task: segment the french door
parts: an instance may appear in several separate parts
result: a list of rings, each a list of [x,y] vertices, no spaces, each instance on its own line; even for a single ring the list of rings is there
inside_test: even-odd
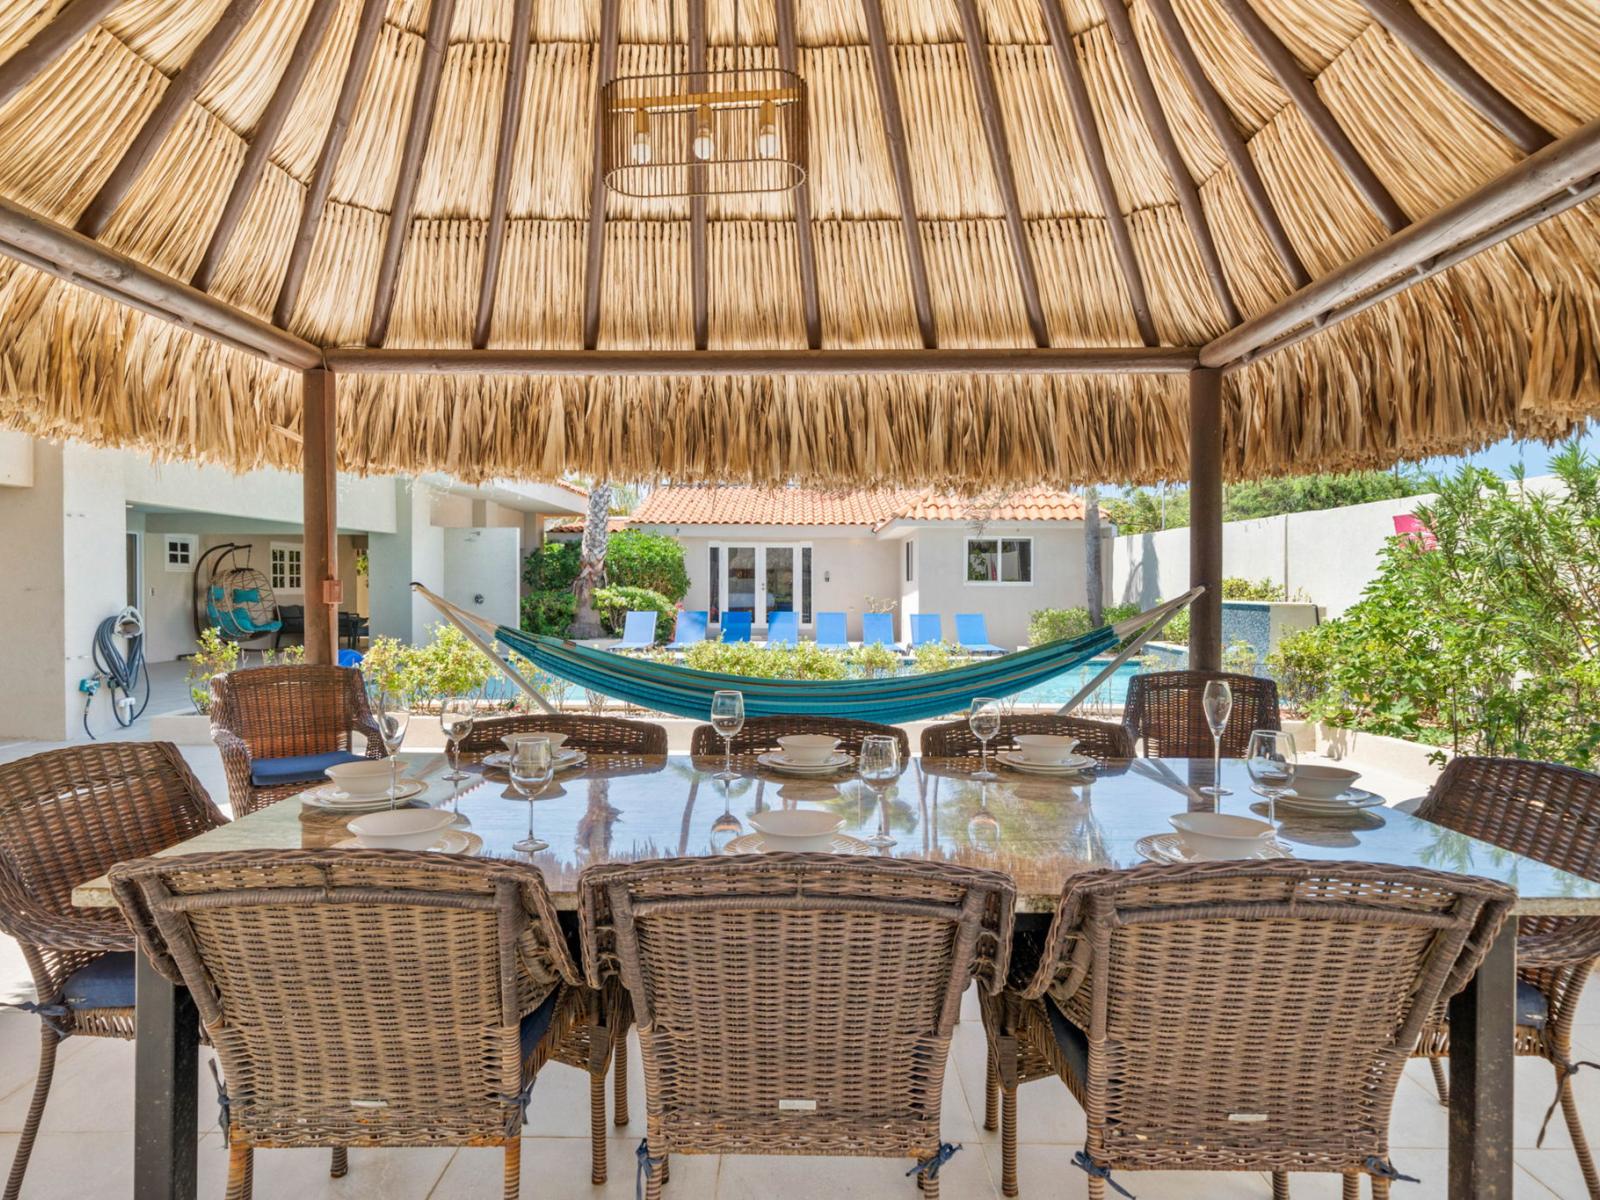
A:
[[[750,614],[753,625],[764,626],[772,613],[787,610],[796,612],[803,627],[812,625],[811,598],[811,546],[803,544],[726,543],[711,547],[713,603],[721,612],[742,612]]]

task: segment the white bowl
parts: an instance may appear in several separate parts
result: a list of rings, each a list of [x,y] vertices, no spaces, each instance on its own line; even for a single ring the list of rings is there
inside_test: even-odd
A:
[[[387,792],[395,776],[395,769],[388,760],[362,760],[327,767],[326,774],[339,790],[351,796],[374,796]]]
[[[550,744],[552,755],[558,755],[568,735],[564,733],[554,732],[524,732],[505,735],[501,739],[508,753],[514,754],[518,743],[522,741],[530,741],[543,740]]]
[[[1031,764],[1044,765],[1058,765],[1068,760],[1073,754],[1079,742],[1077,738],[1059,735],[1021,734],[1015,736],[1014,740],[1023,760]]]
[[[1246,859],[1257,855],[1273,832],[1272,824],[1257,819],[1216,813],[1187,812],[1171,815],[1169,820],[1188,849],[1197,857],[1218,860]]]
[[[1315,764],[1303,764],[1296,767],[1292,777],[1292,788],[1297,795],[1314,799],[1331,799],[1350,789],[1361,776],[1360,772],[1344,768]]]
[[[422,808],[383,811],[364,815],[350,820],[347,826],[363,847],[404,850],[421,850],[430,847],[454,821],[454,815],[446,811]]]
[[[760,833],[767,848],[782,851],[825,851],[831,846],[833,836],[844,824],[843,819],[830,812],[813,809],[792,809],[763,812],[750,818],[751,825]]]
[[[820,765],[826,762],[836,750],[840,738],[824,735],[790,735],[776,739],[786,760],[797,765]]]

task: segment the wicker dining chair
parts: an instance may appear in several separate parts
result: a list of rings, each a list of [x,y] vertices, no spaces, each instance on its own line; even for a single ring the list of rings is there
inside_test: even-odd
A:
[[[1357,863],[1278,860],[1091,871],[1072,877],[1031,972],[1021,960],[1005,993],[979,997],[1002,1092],[1002,1192],[1016,1197],[1017,1087],[1033,1078],[1059,1076],[1087,1114],[1087,1141],[1075,1164],[1087,1173],[1090,1200],[1103,1200],[1112,1170],[1154,1170],[1271,1172],[1275,1200],[1288,1198],[1288,1172],[1340,1173],[1345,1200],[1357,1200],[1362,1174],[1380,1200],[1394,1177],[1387,1141],[1394,1096],[1412,1048],[1445,999],[1465,985],[1512,908],[1514,892],[1498,882],[1414,868]]]
[[[663,725],[618,717],[581,714],[518,714],[513,715],[479,718],[461,744],[462,753],[478,753],[502,750],[502,737],[515,733],[563,733],[568,736],[565,745],[591,753],[665,756],[668,752],[667,733]]]
[[[1600,776],[1571,767],[1501,758],[1457,757],[1449,763],[1414,814],[1433,823],[1592,880],[1600,880]],[[1590,1197],[1600,1199],[1600,1183],[1573,1092],[1572,1036],[1582,990],[1600,960],[1600,917],[1521,917],[1517,933],[1517,1021],[1513,1037],[1514,1054],[1546,1059],[1555,1069],[1556,1099],[1545,1119],[1548,1124],[1559,1102]],[[1449,1050],[1449,1026],[1442,1022],[1429,1030],[1418,1050],[1429,1057],[1441,1102],[1448,1102],[1448,1085],[1441,1065]]]
[[[73,887],[100,875],[121,859],[148,855],[227,822],[172,744],[161,742],[105,742],[49,751],[0,765],[0,930],[16,939],[35,982],[35,999],[23,1005],[41,1016],[40,1062],[35,1087],[4,1193],[5,1200],[17,1199],[51,1087],[59,1042],[72,1035],[133,1039],[134,934],[115,910],[75,908],[70,901]]]
[[[732,740],[731,752],[736,755],[751,755],[776,752],[780,749],[778,738],[794,735],[817,734],[838,737],[842,751],[858,755],[865,737],[877,735],[894,737],[898,740],[901,762],[910,758],[910,739],[901,727],[840,717],[796,715],[750,717]],[[691,739],[691,755],[710,756],[723,754],[723,740],[710,724],[695,727]]]
[[[1097,759],[1131,759],[1136,755],[1133,739],[1122,725],[1070,716],[1011,714],[1001,716],[999,733],[988,743],[990,752],[1015,748],[1016,735],[1039,734],[1076,737],[1079,741],[1079,749]],[[920,753],[925,758],[979,757],[981,750],[980,742],[972,733],[968,721],[964,718],[925,727],[920,737]]]
[[[218,1095],[229,1158],[228,1200],[250,1200],[254,1149],[298,1147],[496,1145],[504,1147],[504,1198],[515,1200],[520,1187],[520,1137],[536,1074],[565,1030],[580,1018],[580,983],[540,872],[526,864],[401,851],[273,850],[215,853],[121,863],[110,872],[118,903],[158,972],[190,989],[220,1067]]]
[[[1276,683],[1270,679],[1232,673],[1179,670],[1139,674],[1130,678],[1122,722],[1134,740],[1142,739],[1144,756],[1210,758],[1214,751],[1213,737],[1201,705],[1206,684],[1216,679],[1229,683],[1233,700],[1231,716],[1220,742],[1223,757],[1242,758],[1247,754],[1250,734],[1257,729],[1279,730],[1282,726]]]
[[[234,816],[242,816],[297,793],[323,779],[326,766],[363,757],[382,757],[382,742],[369,706],[361,673],[355,669],[313,664],[240,669],[212,679],[211,734],[221,753]],[[354,750],[353,733],[365,737],[365,752]]]
[[[633,999],[645,1072],[648,1137],[638,1153],[650,1200],[658,1200],[671,1153],[844,1155],[912,1158],[925,1196],[937,1197],[939,1168],[954,1150],[940,1139],[940,1112],[945,1069],[962,993],[973,978],[997,988],[1003,979],[1010,947],[1014,898],[1012,881],[996,873],[927,862],[809,854],[776,854],[591,866],[580,879],[580,922],[585,968],[592,987],[619,976]]]

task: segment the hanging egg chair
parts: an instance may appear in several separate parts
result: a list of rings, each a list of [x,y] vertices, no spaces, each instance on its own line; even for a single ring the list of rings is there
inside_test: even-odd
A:
[[[248,563],[249,546],[227,544],[207,552],[207,559],[213,552],[218,554],[207,577],[197,570],[197,587],[204,589],[197,605],[197,625],[202,609],[205,617],[204,625],[216,628],[225,639],[240,642],[276,634],[283,626],[274,592],[266,575]]]

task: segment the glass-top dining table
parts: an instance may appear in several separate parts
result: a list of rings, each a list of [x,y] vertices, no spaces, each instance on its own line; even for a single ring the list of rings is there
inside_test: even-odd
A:
[[[446,808],[459,814],[454,841],[464,852],[529,861],[541,871],[562,919],[575,925],[578,879],[584,868],[597,863],[736,852],[747,845],[753,815],[783,807],[827,808],[843,819],[842,832],[857,852],[937,860],[1004,871],[1016,882],[1018,930],[1043,929],[1071,877],[1081,871],[1139,865],[1141,839],[1171,831],[1168,816],[1185,810],[1266,813],[1241,762],[1224,759],[1220,782],[1233,793],[1217,799],[1198,790],[1214,781],[1211,760],[1141,759],[1108,762],[1084,777],[1039,776],[1002,769],[998,782],[976,782],[977,759],[912,758],[882,800],[852,776],[794,778],[773,773],[751,759],[734,758],[738,778],[718,779],[722,758],[599,755],[560,773],[531,805],[510,788],[507,777],[474,762],[465,781],[451,783],[440,755],[406,754],[405,773],[427,785],[410,803]],[[1515,935],[1509,924],[1470,985],[1452,1003],[1450,1190],[1451,1200],[1511,1200],[1512,1029]],[[1600,885],[1384,806],[1330,818],[1278,814],[1280,843],[1294,857],[1391,863],[1478,875],[1510,884],[1518,893],[1518,914],[1600,915]],[[141,955],[138,965],[134,1195],[140,1200],[191,1200],[195,1193],[197,1027],[192,1000],[149,968]],[[295,796],[171,848],[167,854],[253,849],[333,847],[350,840],[349,815],[311,806]],[[75,888],[74,903],[95,908],[115,903],[103,877]],[[513,849],[531,825],[548,847],[530,855]],[[886,825],[894,845],[872,848],[863,841]]]

